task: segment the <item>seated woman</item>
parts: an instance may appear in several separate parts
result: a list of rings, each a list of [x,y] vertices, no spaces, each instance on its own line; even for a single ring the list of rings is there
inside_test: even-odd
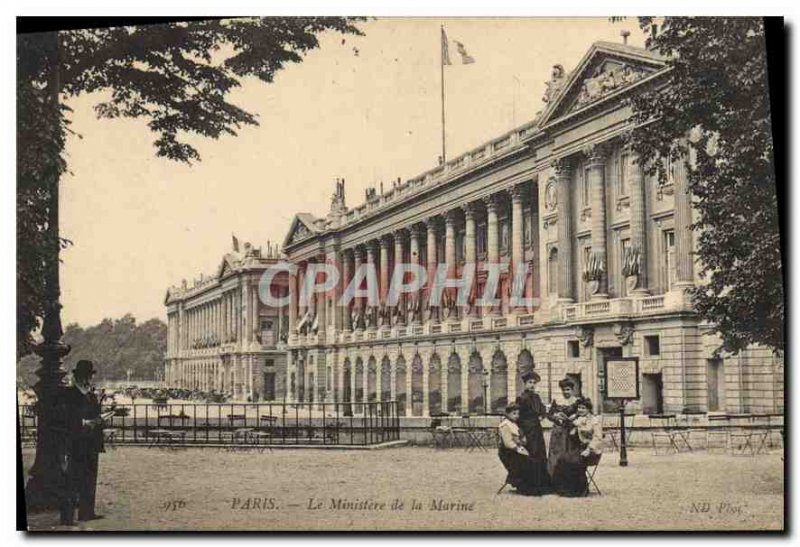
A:
[[[545,492],[539,483],[536,462],[532,461],[529,453],[525,446],[525,438],[518,425],[520,410],[518,404],[512,403],[505,408],[505,416],[499,425],[499,444],[498,455],[503,465],[508,472],[507,482],[513,486],[521,495],[539,495]]]
[[[590,465],[596,465],[599,461],[602,451],[603,435],[601,423],[599,418],[593,415],[591,410],[592,406],[591,400],[587,398],[580,398],[576,404],[576,414],[572,419],[575,433],[582,449],[581,456],[585,464]]]

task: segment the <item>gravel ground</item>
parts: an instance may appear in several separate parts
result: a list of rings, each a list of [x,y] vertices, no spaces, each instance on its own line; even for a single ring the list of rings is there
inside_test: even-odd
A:
[[[629,467],[618,467],[618,453],[606,454],[595,477],[603,494],[575,500],[552,495],[539,498],[522,497],[507,489],[496,495],[505,475],[495,452],[467,453],[460,449],[444,451],[418,447],[363,451],[285,449],[264,453],[197,448],[174,450],[122,447],[101,455],[97,510],[106,518],[73,528],[88,530],[485,530],[779,530],[784,527],[783,462],[779,454],[739,457],[701,452],[657,457],[645,449],[629,451]],[[55,513],[28,515],[31,530],[61,530]],[[32,463],[33,452],[23,451],[26,468]]]

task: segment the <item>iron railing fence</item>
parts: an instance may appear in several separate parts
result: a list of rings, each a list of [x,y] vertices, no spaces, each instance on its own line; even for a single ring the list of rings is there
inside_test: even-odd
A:
[[[364,446],[399,440],[401,434],[396,401],[347,403],[143,403],[116,405],[115,414],[104,423],[103,429],[107,444],[241,445],[343,445]],[[19,421],[23,443],[35,441],[37,422],[33,405],[19,405]]]

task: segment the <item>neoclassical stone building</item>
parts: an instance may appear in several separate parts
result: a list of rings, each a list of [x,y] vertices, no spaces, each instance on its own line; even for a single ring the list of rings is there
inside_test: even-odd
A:
[[[233,251],[225,254],[214,275],[202,275],[190,285],[184,280],[181,286],[169,288],[164,300],[167,310],[168,337],[165,361],[165,386],[229,393],[237,400],[282,401],[285,395],[286,377],[286,339],[288,335],[288,309],[266,306],[258,296],[259,282],[263,272],[280,259],[277,246],[268,245],[266,254],[246,242],[241,251],[236,240]],[[284,274],[276,277],[273,283],[273,291],[277,296],[287,291],[288,277]]]
[[[597,42],[570,73],[556,65],[544,96],[545,106],[535,120],[410,180],[396,181],[387,193],[368,190],[365,202],[349,209],[345,203],[344,181],[338,182],[327,217],[296,214],[284,244],[285,257],[299,269],[290,279],[290,293],[287,395],[293,401],[398,401],[401,415],[424,416],[436,413],[496,412],[520,391],[520,373],[533,368],[543,377],[538,392],[547,400],[558,396],[557,382],[566,375],[572,377],[599,410],[615,408],[603,400],[603,360],[610,356],[639,356],[642,398],[628,408],[647,413],[696,411],[781,412],[783,408],[783,360],[764,349],[754,347],[737,356],[713,357],[718,343],[693,311],[686,290],[700,281],[693,260],[692,205],[683,164],[675,163],[665,184],[645,176],[621,138],[631,123],[627,97],[649,86],[662,85],[666,60],[654,52],[623,44]],[[394,264],[415,262],[430,271],[443,262],[456,275],[466,263],[528,264],[524,295],[538,300],[528,307],[513,306],[509,296],[513,273],[503,274],[497,294],[502,303],[489,310],[471,305],[426,309],[427,286],[419,295],[406,295],[395,308],[388,308],[385,299]],[[309,264],[321,261],[338,265],[344,278],[337,288],[305,307],[297,297]],[[346,307],[337,305],[344,286],[365,261],[377,268],[381,306],[369,308],[361,297]],[[487,277],[479,272],[475,288],[482,292]],[[307,328],[313,316],[316,328]]]

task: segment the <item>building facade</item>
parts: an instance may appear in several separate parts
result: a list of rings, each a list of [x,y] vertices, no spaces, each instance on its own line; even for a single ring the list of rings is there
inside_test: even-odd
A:
[[[284,243],[284,255],[297,269],[290,278],[287,396],[292,401],[398,401],[401,416],[426,416],[438,413],[497,412],[521,391],[520,374],[534,368],[542,378],[538,391],[546,401],[559,396],[557,382],[570,376],[598,410],[614,411],[615,405],[603,400],[603,360],[614,356],[639,357],[641,397],[628,408],[645,413],[702,411],[783,412],[783,361],[768,349],[754,347],[736,356],[714,356],[719,343],[693,310],[687,291],[700,282],[694,258],[693,209],[683,162],[675,162],[665,183],[645,175],[621,137],[631,126],[627,97],[649,86],[661,85],[668,69],[664,58],[652,51],[621,44],[597,42],[571,73],[556,64],[544,98],[545,106],[535,120],[408,181],[397,181],[387,193],[368,189],[365,202],[349,209],[345,203],[344,181],[338,182],[328,215],[319,219],[308,213],[296,214]],[[395,263],[420,264],[430,272],[441,264],[458,277],[465,263],[478,263],[475,289],[482,294],[488,278],[480,271],[487,263],[528,266],[523,294],[534,301],[521,307],[510,299],[514,271],[502,274],[497,292],[500,303],[491,309],[450,301],[435,309],[425,304],[429,285],[417,294],[407,295],[393,308],[385,297]],[[297,299],[310,263],[337,264],[343,276],[338,286],[306,306]],[[369,306],[362,297],[343,307],[338,300],[356,270],[365,262],[376,266],[380,305]]]
[[[184,280],[181,286],[169,288],[166,295],[168,334],[164,382],[166,386],[229,394],[234,400],[267,401],[282,401],[285,395],[286,377],[286,340],[288,336],[288,309],[268,306],[259,295],[259,282],[264,271],[279,260],[279,250],[269,244],[267,254],[245,242],[240,253],[238,241],[234,240],[234,249],[224,256],[215,274],[194,280],[191,286]],[[284,273],[273,280],[273,291],[280,294],[287,292],[287,277]]]

